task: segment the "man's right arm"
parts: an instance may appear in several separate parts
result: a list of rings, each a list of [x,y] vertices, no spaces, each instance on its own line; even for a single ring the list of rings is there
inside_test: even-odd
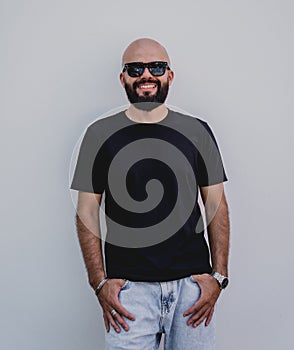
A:
[[[93,289],[95,290],[100,282],[105,278],[105,273],[103,261],[99,216],[101,200],[102,194],[96,194],[85,192],[79,192],[78,200],[77,215],[76,214],[78,236],[84,260],[88,274],[88,280]],[[118,296],[120,289],[125,282],[124,279],[110,279],[103,287],[99,293],[98,298],[99,301],[103,310],[103,316],[106,329],[108,333],[110,331],[110,323],[119,334],[121,325],[128,332],[129,327],[122,316],[124,316],[131,320],[135,320],[135,316],[128,312],[121,304],[118,298]],[[111,314],[111,310],[116,310],[115,316]]]
[[[78,191],[78,202],[76,218],[76,222],[78,237],[84,260],[88,274],[88,281],[92,288],[95,290],[100,282],[105,278],[105,274],[102,251],[102,244],[100,230],[99,214],[102,194],[98,194]]]

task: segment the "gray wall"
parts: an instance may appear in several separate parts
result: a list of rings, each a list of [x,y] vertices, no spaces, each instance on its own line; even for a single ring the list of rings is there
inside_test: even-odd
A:
[[[20,348],[26,350],[100,349],[103,344],[103,322],[100,307],[88,285],[74,226],[74,207],[69,189],[69,170],[73,149],[86,126],[102,114],[115,107],[127,104],[118,79],[121,53],[129,42],[139,37],[148,36],[161,41],[169,51],[175,73],[175,78],[168,102],[208,121],[217,136],[229,179],[226,190],[231,212],[232,234],[230,264],[231,287],[222,294],[218,308],[218,350],[277,349],[292,349],[294,344],[291,334],[293,281],[292,234],[291,220],[293,209],[293,157],[289,157],[293,146],[292,130],[293,126],[293,2],[284,0],[210,1],[149,1],[144,5],[136,1],[110,2],[67,0],[2,0],[0,4],[1,48],[1,232],[0,261],[1,301],[0,348],[7,350]]]

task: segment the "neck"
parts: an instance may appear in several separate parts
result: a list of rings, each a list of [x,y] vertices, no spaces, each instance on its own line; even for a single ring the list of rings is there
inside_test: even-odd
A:
[[[136,108],[132,103],[128,109],[127,109],[125,113],[128,118],[136,122],[145,123],[155,123],[160,121],[166,117],[168,113],[168,110],[164,103],[150,111],[141,110]]]

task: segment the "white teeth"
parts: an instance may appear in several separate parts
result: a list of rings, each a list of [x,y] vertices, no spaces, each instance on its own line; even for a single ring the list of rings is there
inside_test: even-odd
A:
[[[153,88],[156,86],[154,85],[141,85],[140,88],[146,89]]]

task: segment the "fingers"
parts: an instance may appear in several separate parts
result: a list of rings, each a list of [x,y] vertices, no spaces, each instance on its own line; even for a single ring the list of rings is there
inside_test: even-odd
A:
[[[114,293],[109,293],[100,294],[100,298],[98,297],[100,303],[104,312],[103,314],[106,331],[109,332],[111,325],[118,334],[121,330],[120,327],[122,327],[125,331],[129,331],[129,326],[125,321],[123,317],[125,317],[133,321],[135,320],[135,316],[126,310],[122,305],[119,300],[118,295],[120,290],[118,287],[117,292],[114,288]],[[116,313],[112,314],[112,310],[116,310]]]
[[[133,321],[135,320],[135,316],[126,310],[118,300],[117,299],[117,303],[114,307],[114,308],[119,314],[124,316],[129,319]]]
[[[105,312],[103,312],[103,316],[105,327],[107,332],[109,332],[110,328],[109,323],[109,321]]]
[[[194,313],[203,308],[203,307],[207,302],[207,301],[201,294],[200,297],[197,302],[184,312],[183,315],[184,317],[190,314]]]
[[[205,326],[208,326],[211,321],[214,311],[214,307],[212,307],[209,314],[208,315],[207,319],[205,323]]]
[[[194,305],[193,305],[183,313],[184,317],[190,314],[199,312],[205,305],[207,309],[211,309],[213,307],[217,300],[220,292],[220,290],[212,291],[208,289],[210,288],[202,287],[200,286],[201,291],[199,299],[198,299]],[[215,289],[215,286],[212,287]]]
[[[195,328],[203,322],[204,320],[208,315],[210,311],[211,310],[207,310],[201,315],[203,316],[192,317],[193,327]]]
[[[120,331],[120,326],[126,331],[130,330],[128,325],[125,321],[122,316],[124,316],[130,319],[131,320],[135,320],[135,316],[130,313],[117,301],[118,302],[112,306],[109,310],[105,312],[106,317],[105,315],[106,321],[104,318],[106,329],[109,333],[109,322],[118,334]],[[113,315],[112,316],[111,312],[113,309],[117,312]]]
[[[120,314],[118,310],[113,316],[111,313],[111,311],[109,311],[105,312],[106,315],[104,319],[107,332],[109,332],[109,322],[118,334],[120,331],[120,326],[126,331],[130,330],[129,329],[129,327]],[[107,321],[105,319],[106,317]]]
[[[128,326],[119,313],[118,312],[113,316],[112,316],[119,325],[120,323],[121,327],[123,327],[127,332],[129,329],[129,327]]]
[[[133,321],[135,320],[135,316],[128,312],[122,305],[118,300],[117,302],[112,309],[114,309],[116,310],[116,314],[112,316],[111,314],[110,314],[113,319],[118,323],[127,331],[129,330],[129,328],[127,324],[124,320],[122,316],[124,316],[129,319]]]
[[[118,326],[110,312],[107,311],[106,314],[107,318],[112,326],[118,334],[119,332],[120,334],[120,330],[119,326]]]
[[[197,325],[201,323],[201,319],[202,321],[205,317],[205,314],[207,317],[209,310],[207,307],[208,306],[205,306],[203,307],[192,315],[188,320],[187,323],[188,326],[195,323]]]
[[[211,321],[214,311],[214,307],[210,307],[204,306],[203,308],[191,316],[187,322],[187,324],[188,326],[192,324],[193,324],[193,327],[197,327],[199,325],[206,319],[205,326],[208,326]]]
[[[192,314],[192,316],[187,320],[187,324],[188,326],[193,324],[193,327],[196,327],[206,319],[205,325],[208,326],[211,321],[213,315],[214,309],[214,304],[212,304],[212,300],[207,299],[207,298],[202,295],[195,304],[184,312],[183,315],[184,317],[189,315]]]

